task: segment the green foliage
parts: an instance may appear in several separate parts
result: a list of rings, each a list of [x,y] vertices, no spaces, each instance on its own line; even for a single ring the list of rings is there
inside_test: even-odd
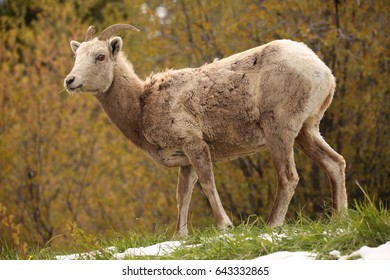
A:
[[[289,38],[307,43],[332,69],[337,79],[338,87],[334,100],[321,125],[321,130],[329,143],[347,159],[347,185],[350,203],[356,201],[356,215],[362,215],[357,204],[365,198],[353,182],[358,181],[366,187],[374,205],[379,206],[379,197],[383,202],[383,212],[390,203],[390,159],[388,22],[389,6],[385,1],[256,1],[252,0],[216,1],[197,0],[193,1],[134,0],[114,1],[102,0],[74,1],[34,0],[25,1],[13,0],[0,3],[0,203],[6,207],[8,216],[13,215],[13,224],[20,225],[18,237],[29,245],[26,252],[37,251],[39,255],[46,255],[50,248],[67,248],[76,246],[65,225],[74,224],[87,236],[110,235],[138,231],[156,233],[159,227],[169,226],[169,236],[176,218],[175,188],[177,171],[159,167],[128,142],[109,121],[91,96],[68,96],[62,89],[63,80],[74,64],[68,40],[82,40],[89,25],[94,24],[99,32],[109,24],[126,21],[141,29],[140,33],[122,32],[124,48],[139,75],[144,78],[152,71],[159,71],[169,68],[194,67],[279,38]],[[254,214],[266,218],[273,200],[276,183],[272,164],[267,152],[231,162],[217,163],[214,169],[218,188],[224,205],[237,224]],[[296,161],[301,179],[288,214],[289,219],[294,220],[298,211],[311,218],[318,218],[328,208],[330,193],[326,174],[298,151]],[[190,216],[194,233],[213,222],[212,214],[203,193],[196,187],[190,209]],[[9,248],[9,256],[20,249],[12,237],[13,229],[1,224],[0,229],[3,248]],[[372,221],[366,222],[374,233],[378,229]]]
[[[8,215],[7,208],[0,203],[0,216],[1,222],[4,227],[8,229],[9,233],[11,234],[11,238],[10,238],[13,242],[13,246],[8,246],[6,239],[3,237],[2,243],[6,246],[2,246],[2,253],[0,254],[7,255],[12,255],[11,251],[15,251],[18,259],[27,259],[27,243],[20,240],[20,224],[15,224],[13,215]]]
[[[349,210],[348,217],[344,219],[327,221],[323,220],[314,221],[301,215],[293,222],[279,229],[269,229],[261,219],[243,223],[222,235],[217,229],[212,228],[202,231],[198,230],[186,240],[187,244],[200,244],[202,245],[189,248],[185,246],[168,256],[158,257],[164,259],[251,259],[259,256],[281,251],[304,251],[317,253],[319,259],[333,259],[329,253],[334,250],[338,250],[344,255],[348,255],[365,245],[375,247],[380,245],[390,240],[390,212],[382,207],[376,208],[373,204],[366,202],[355,203],[356,210]]]
[[[235,228],[225,232],[221,232],[213,226],[203,230],[195,229],[190,236],[182,241],[182,246],[168,255],[156,256],[130,256],[126,259],[186,259],[190,260],[231,259],[250,259],[280,251],[287,251],[294,252],[303,251],[317,254],[317,259],[334,259],[330,252],[337,250],[344,256],[350,255],[363,246],[376,247],[390,240],[390,212],[383,207],[377,207],[368,201],[354,203],[354,209],[348,210],[347,216],[341,219],[323,219],[314,221],[300,213],[297,219],[280,228],[272,229],[266,226],[263,220],[254,216],[243,222]],[[75,246],[64,250],[55,250],[48,248],[38,249],[29,251],[32,259],[54,259],[56,255],[80,254],[80,259],[114,259],[113,253],[123,252],[129,248],[145,247],[166,241],[171,239],[171,233],[167,231],[165,227],[159,227],[153,232],[142,229],[133,229],[126,233],[115,233],[103,236],[94,236],[87,234],[74,223],[69,223],[69,229]],[[0,253],[1,259],[14,259],[17,252]],[[110,251],[104,248],[115,247]],[[85,255],[86,252],[94,252],[90,255]]]

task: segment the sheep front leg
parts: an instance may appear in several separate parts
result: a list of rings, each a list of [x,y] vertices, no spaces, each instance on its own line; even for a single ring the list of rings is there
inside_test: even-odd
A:
[[[294,194],[296,186],[297,186],[299,179],[295,166],[293,154],[293,150],[292,149],[288,151],[287,150],[277,155],[272,155],[273,162],[276,169],[278,186],[277,184],[277,191],[273,206],[267,222],[271,227],[278,226],[282,226],[291,200]]]
[[[295,165],[293,148],[294,144],[294,135],[287,130],[278,130],[274,128],[277,126],[272,126],[265,129],[267,144],[269,148],[272,161],[276,170],[277,178],[277,191],[273,206],[267,222],[271,227],[282,226],[291,200],[294,194],[296,186],[297,186],[299,179]]]
[[[193,190],[195,184],[198,178],[194,168],[191,166],[183,166],[179,168],[179,174],[177,190],[176,196],[178,212],[177,219],[175,234],[174,236],[179,238],[182,237],[186,237],[188,234],[187,224],[188,216],[188,211]]]
[[[223,207],[218,193],[216,187],[212,167],[212,163],[209,148],[207,144],[203,141],[199,140],[187,144],[183,149],[190,161],[193,167],[198,175],[199,181],[204,192],[210,204],[214,214],[216,221],[217,226],[221,229],[225,229],[233,226],[231,221],[227,215]]]

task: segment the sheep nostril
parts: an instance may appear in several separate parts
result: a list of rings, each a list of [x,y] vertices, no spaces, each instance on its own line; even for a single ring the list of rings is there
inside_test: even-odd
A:
[[[67,86],[71,85],[74,81],[75,80],[75,76],[71,76],[71,77],[66,78],[65,82]]]

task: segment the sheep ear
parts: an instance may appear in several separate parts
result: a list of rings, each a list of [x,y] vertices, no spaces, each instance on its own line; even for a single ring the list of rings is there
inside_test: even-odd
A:
[[[76,53],[77,50],[81,43],[72,40],[71,42],[70,40],[70,46],[73,52]]]
[[[109,46],[111,53],[114,56],[116,56],[122,48],[122,43],[123,45],[122,39],[119,37],[114,37],[110,39]]]

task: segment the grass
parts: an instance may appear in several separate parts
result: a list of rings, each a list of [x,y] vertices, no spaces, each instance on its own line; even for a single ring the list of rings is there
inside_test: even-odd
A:
[[[276,229],[271,229],[260,219],[250,222],[244,222],[233,229],[222,233],[213,227],[202,230],[195,229],[189,237],[183,240],[183,245],[171,254],[162,256],[131,257],[127,259],[162,259],[207,260],[249,259],[279,251],[304,251],[316,253],[318,259],[334,259],[329,253],[333,250],[338,250],[343,255],[348,255],[365,245],[375,247],[380,245],[390,240],[390,212],[382,203],[376,208],[370,200],[364,202],[355,202],[353,209],[349,209],[346,217],[339,219],[326,219],[313,221],[301,215],[296,220]],[[115,246],[115,252],[122,252],[129,248],[144,247],[171,240],[171,235],[164,230],[157,233],[137,232],[131,232],[127,234],[117,234],[107,237],[96,238],[85,233],[74,224],[72,226],[75,247],[69,251],[53,251],[50,247],[30,249],[28,255],[30,259],[54,259],[56,255],[63,255],[93,251],[100,251],[99,259],[113,259],[112,253],[104,251],[104,248]],[[9,246],[3,246],[0,255],[0,259],[19,259],[18,252]],[[192,244],[197,244],[199,246],[187,247]]]

